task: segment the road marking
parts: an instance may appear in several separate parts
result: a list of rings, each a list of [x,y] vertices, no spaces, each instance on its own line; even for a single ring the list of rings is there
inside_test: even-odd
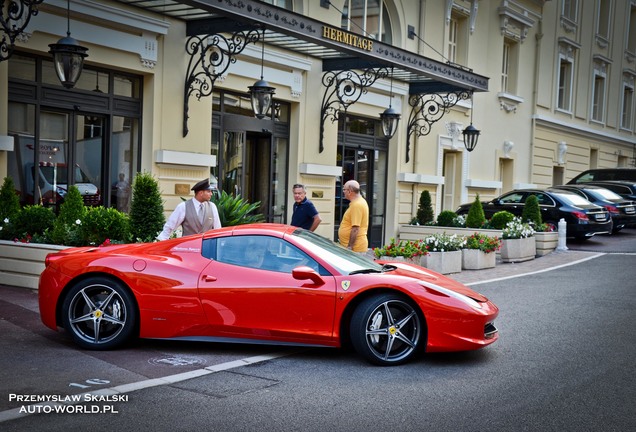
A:
[[[540,270],[503,277],[480,281],[463,284],[469,286],[477,285],[487,283],[496,282],[509,279],[531,275],[542,273],[574,265],[593,259],[606,255],[606,253],[601,253],[588,257],[575,261],[568,263],[555,266]]]
[[[123,394],[135,391],[164,385],[168,385],[240,367],[259,363],[295,354],[302,351],[302,349],[284,352],[265,354],[241,359],[214,365],[184,373],[180,373],[159,378],[145,380],[104,389],[87,392],[74,396],[82,402],[84,399],[84,395],[106,396]],[[30,406],[78,405],[78,402],[69,401],[67,402],[44,402],[25,406],[0,412],[0,423],[25,417],[32,414],[23,408]]]

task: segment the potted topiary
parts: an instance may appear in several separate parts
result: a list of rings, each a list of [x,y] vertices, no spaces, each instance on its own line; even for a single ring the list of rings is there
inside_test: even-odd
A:
[[[417,221],[419,225],[424,225],[432,223],[434,220],[434,214],[432,206],[431,196],[429,190],[425,190],[421,192],[419,203],[419,206],[417,212]]]
[[[542,256],[551,252],[557,247],[558,241],[558,232],[551,230],[547,225],[543,223],[541,212],[537,196],[535,195],[531,195],[526,199],[522,215],[522,220],[529,223],[535,231],[534,235],[536,246],[536,256]]]
[[[467,228],[480,228],[485,224],[486,220],[482,204],[479,198],[479,194],[477,194],[475,199],[470,208],[466,218],[465,224]]]

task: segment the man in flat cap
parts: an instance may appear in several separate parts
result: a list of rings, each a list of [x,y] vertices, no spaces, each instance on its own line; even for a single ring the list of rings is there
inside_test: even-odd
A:
[[[158,240],[164,240],[169,239],[176,228],[182,225],[183,236],[200,233],[221,227],[221,223],[216,205],[210,201],[214,189],[210,184],[209,179],[204,179],[194,185],[191,189],[195,194],[194,198],[183,202],[179,203],[165,224],[163,230],[157,237]]]

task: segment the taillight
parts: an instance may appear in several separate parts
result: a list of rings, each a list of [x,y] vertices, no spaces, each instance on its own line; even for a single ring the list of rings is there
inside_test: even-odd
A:
[[[578,219],[582,221],[589,221],[589,219],[586,213],[577,211],[573,211],[572,214]]]
[[[618,214],[620,213],[617,207],[610,205],[605,205],[604,207],[611,213]]]

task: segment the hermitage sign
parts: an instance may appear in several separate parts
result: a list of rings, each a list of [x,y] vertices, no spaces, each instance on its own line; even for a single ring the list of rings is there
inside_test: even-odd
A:
[[[323,33],[322,31],[323,38],[364,50],[369,51],[373,50],[373,40],[355,35],[333,27],[323,26]]]

